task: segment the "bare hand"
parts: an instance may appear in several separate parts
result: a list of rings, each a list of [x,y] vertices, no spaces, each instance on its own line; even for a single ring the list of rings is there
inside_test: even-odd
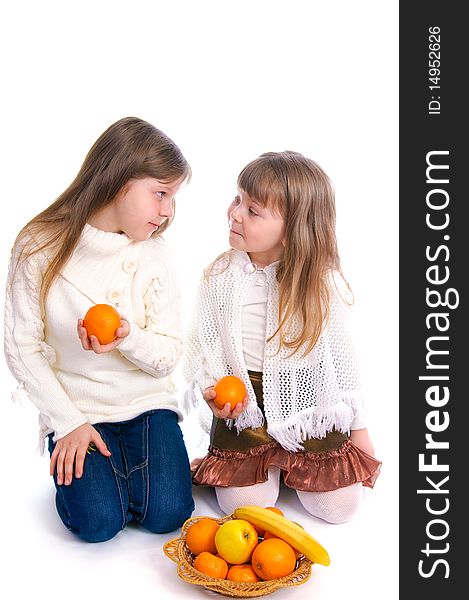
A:
[[[83,326],[83,319],[79,319],[77,325],[77,333],[82,345],[83,350],[93,351],[97,354],[101,354],[113,351],[130,332],[130,326],[127,320],[121,318],[121,326],[116,331],[116,338],[112,343],[101,345],[95,335],[88,337],[87,331]]]
[[[216,396],[216,393],[212,385],[211,387],[205,389],[203,396],[208,405],[215,416],[221,419],[235,419],[246,409],[248,402],[248,396],[245,397],[242,403],[237,403],[231,412],[230,410],[231,406],[230,403],[226,403],[223,409],[219,409],[213,401]]]
[[[104,456],[109,457],[111,454],[99,433],[91,424],[85,423],[57,441],[53,452],[51,456],[50,467],[50,474],[52,477],[57,470],[57,481],[58,485],[70,485],[74,476],[79,479],[83,473],[83,466],[87,450],[91,442]]]
[[[359,448],[368,454],[374,457],[374,449],[373,444],[370,437],[367,428],[362,428],[364,429],[352,430],[350,436],[351,441]]]

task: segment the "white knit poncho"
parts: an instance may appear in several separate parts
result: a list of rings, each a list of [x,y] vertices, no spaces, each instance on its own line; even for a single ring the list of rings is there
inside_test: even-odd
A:
[[[345,300],[348,290],[340,277],[331,274],[330,315],[321,335],[313,350],[304,357],[302,348],[291,357],[291,349],[282,347],[278,353],[278,336],[266,342],[263,367],[263,401],[268,433],[286,449],[292,451],[302,450],[301,442],[310,438],[321,438],[334,429],[344,432],[365,427],[363,400],[357,357],[352,343],[350,327],[350,307]],[[202,391],[225,375],[236,375],[244,381],[248,394],[248,406],[234,422],[238,432],[248,427],[256,428],[264,424],[263,414],[257,404],[243,356],[241,318],[243,299],[257,270],[246,253],[232,249],[218,260],[211,276],[202,276],[193,320],[186,339],[183,363],[183,373],[190,385],[186,395],[186,409],[199,404],[195,387]],[[276,264],[264,268],[268,290],[266,330],[266,341],[278,328],[278,284],[276,278]],[[203,401],[200,407],[202,411],[207,410]],[[208,424],[205,417],[205,429]]]

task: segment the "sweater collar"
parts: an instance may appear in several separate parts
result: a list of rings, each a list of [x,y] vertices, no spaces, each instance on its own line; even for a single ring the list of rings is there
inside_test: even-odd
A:
[[[130,245],[136,243],[124,234],[108,232],[98,229],[91,225],[86,223],[83,229],[81,236],[78,241],[75,251],[77,251],[82,255],[83,253],[102,257],[112,255]]]
[[[120,296],[127,291],[131,276],[138,264],[142,242],[133,241],[125,235],[99,230],[87,223],[72,255],[60,274],[93,302],[105,302],[111,304],[117,290]],[[129,265],[133,265],[130,271]]]

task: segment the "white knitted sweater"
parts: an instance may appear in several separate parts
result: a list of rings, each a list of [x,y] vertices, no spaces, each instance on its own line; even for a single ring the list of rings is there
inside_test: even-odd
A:
[[[168,250],[160,239],[150,239],[144,242],[134,242],[124,235],[102,231],[86,224],[76,249],[59,277],[52,286],[46,302],[45,315],[40,314],[39,293],[42,275],[47,264],[47,256],[41,251],[20,264],[12,276],[18,249],[13,249],[6,292],[4,349],[7,362],[12,373],[39,411],[41,448],[46,434],[53,432],[55,441],[84,423],[113,422],[128,420],[150,409],[163,408],[175,411],[180,419],[175,387],[169,375],[180,357],[182,341],[179,295]],[[114,351],[100,355],[82,349],[76,330],[78,318],[82,318],[89,307],[96,303],[112,304],[130,324],[130,334]]]
[[[348,290],[340,277],[330,275],[331,291],[330,316],[314,349],[304,357],[302,349],[290,357],[291,350],[282,347],[278,353],[278,336],[266,342],[263,366],[263,400],[268,433],[287,450],[296,451],[302,448],[301,441],[310,438],[321,438],[334,428],[343,432],[366,427],[357,356],[352,343],[350,321],[350,306],[345,300]],[[238,432],[247,427],[260,427],[264,421],[262,413],[258,406],[243,357],[241,319],[243,300],[256,270],[246,253],[232,249],[219,260],[213,274],[201,280],[194,317],[186,340],[182,371],[190,385],[186,397],[186,407],[199,404],[195,387],[202,391],[225,375],[236,375],[245,382],[250,403],[235,421]],[[276,264],[264,268],[268,289],[266,341],[278,327],[278,284],[276,278]],[[201,421],[207,427],[209,421],[202,416]],[[205,411],[203,401],[200,408]]]

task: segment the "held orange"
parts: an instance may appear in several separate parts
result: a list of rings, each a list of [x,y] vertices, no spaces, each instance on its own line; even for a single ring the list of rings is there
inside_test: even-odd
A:
[[[214,387],[216,394],[214,401],[215,405],[222,410],[228,402],[231,406],[230,410],[233,410],[237,403],[242,403],[247,394],[245,386],[242,380],[235,376],[226,376],[217,381]]]
[[[110,344],[116,337],[116,330],[121,326],[121,322],[119,314],[112,306],[105,304],[96,304],[89,309],[85,315],[83,321],[83,326],[87,331],[88,337],[95,335],[100,344]]]

